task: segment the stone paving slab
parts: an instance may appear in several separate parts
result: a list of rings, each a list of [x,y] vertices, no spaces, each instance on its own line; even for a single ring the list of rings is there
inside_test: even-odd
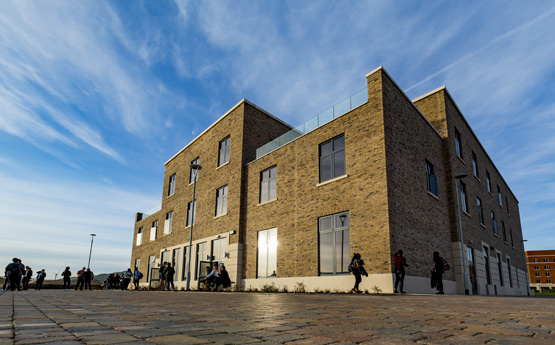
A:
[[[315,344],[510,344],[555,345],[555,298],[462,296],[306,294],[220,293],[124,291],[91,291],[87,293],[55,290],[7,292],[0,296],[0,345],[49,344]]]

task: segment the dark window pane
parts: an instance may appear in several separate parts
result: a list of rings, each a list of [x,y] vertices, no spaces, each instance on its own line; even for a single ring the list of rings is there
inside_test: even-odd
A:
[[[326,216],[328,217],[323,217],[319,219],[319,229],[320,231],[324,231],[331,230],[332,228],[332,216]]]
[[[334,155],[334,177],[338,177],[344,175],[346,170],[345,167],[345,150],[341,150],[343,151],[336,152]]]
[[[345,148],[345,139],[344,135],[341,136],[333,140],[333,150],[336,151],[340,150]]]
[[[332,178],[331,165],[331,156],[327,156],[320,159],[320,182],[323,182],[328,180]]]
[[[332,143],[331,141],[321,145],[320,148],[320,157],[329,155],[331,153],[332,149]]]
[[[343,213],[341,214],[333,216],[335,217],[335,227],[337,228],[341,228],[348,227],[349,225],[349,218],[347,213]]]
[[[320,234],[320,273],[334,273],[333,266],[333,240],[334,232]]]
[[[262,182],[261,185],[260,194],[261,192],[260,201],[260,202],[264,202],[269,200],[268,189],[268,182]]]
[[[269,191],[269,200],[272,200],[276,198],[276,191],[277,185],[276,187],[277,180],[274,178],[270,180]]]

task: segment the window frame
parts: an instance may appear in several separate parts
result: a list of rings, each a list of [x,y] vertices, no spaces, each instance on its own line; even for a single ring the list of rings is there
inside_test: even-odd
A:
[[[486,181],[487,189],[490,194],[492,194],[492,191],[491,178],[490,174],[488,170],[486,170]]]
[[[230,135],[227,135],[225,138],[219,141],[218,150],[218,167],[222,166],[230,161]]]
[[[455,132],[455,147],[456,153],[459,158],[463,159],[462,141],[460,132],[458,131],[457,127],[454,128]]]
[[[461,203],[461,207],[462,211],[468,214],[469,212],[467,198],[466,184],[464,182],[460,181],[459,182],[460,195]]]
[[[257,257],[256,278],[272,278],[277,277],[277,258],[278,236],[277,226],[276,228],[272,228],[258,231],[257,236]],[[261,243],[262,239],[262,235],[264,235],[266,240],[265,243]],[[263,262],[265,262],[265,270],[262,269],[261,264],[262,266]],[[275,248],[272,248],[274,245],[271,241],[275,239]],[[276,257],[271,258],[272,254]],[[264,271],[265,275],[261,274]],[[269,273],[273,270],[272,274]],[[273,253],[271,252],[273,249]]]
[[[477,196],[477,201],[478,215],[480,224],[485,226],[484,217],[483,213],[482,200],[478,197]]]
[[[348,266],[350,262],[350,215],[349,210],[317,218],[318,219],[318,272],[320,276],[333,276],[345,274],[349,274],[348,270]],[[332,234],[332,253],[330,253],[331,257],[332,272],[322,272],[322,260],[324,253],[322,253],[322,235],[331,234]],[[321,229],[322,221],[328,218],[331,218],[331,229]],[[338,227],[336,221],[338,217],[340,220],[342,215],[346,215],[347,226],[342,226]],[[341,233],[341,253],[336,252],[338,248],[337,238],[339,233]],[[341,260],[341,272],[337,271],[338,264],[338,260]],[[347,253],[347,257],[345,257],[345,253]]]
[[[259,196],[259,202],[260,204],[271,201],[277,199],[277,165],[275,165],[261,171],[260,173]],[[268,172],[268,179],[264,179],[265,172]],[[272,183],[274,187],[274,195],[272,198]],[[263,194],[266,189],[266,199],[263,199]]]
[[[158,220],[154,220],[152,223],[150,231],[150,241],[155,241],[157,238],[157,234]]]
[[[137,234],[136,242],[136,246],[138,246],[142,245],[143,229],[143,227],[139,227]]]
[[[228,188],[228,184],[216,189],[216,206],[215,215],[216,217],[226,215],[227,213]]]
[[[499,231],[498,227],[497,220],[495,217],[495,212],[492,210],[490,215],[491,217],[493,231],[494,235],[499,236]]]
[[[473,172],[475,177],[478,178],[479,178],[479,170],[476,153],[473,150],[472,152],[472,156]]]
[[[196,170],[196,174],[194,174],[194,170],[195,171],[191,166],[190,168],[190,175],[189,184],[193,184],[196,181],[198,181],[199,176],[199,172],[200,171]],[[197,157],[191,161],[190,166],[193,165],[198,165],[199,163],[199,156]]]
[[[174,174],[170,176],[169,181],[168,188],[168,192],[167,197],[171,196],[175,194],[176,180],[176,173],[174,173]]]
[[[187,212],[186,227],[190,227],[191,225],[196,225],[196,198],[195,200],[188,202],[187,208]],[[192,211],[194,214],[194,215],[190,212]],[[193,208],[192,210],[190,209]]]
[[[164,231],[164,235],[167,235],[172,233],[173,223],[173,210],[168,212],[167,212],[165,216]],[[166,228],[166,224],[168,224],[168,225]],[[169,223],[168,221],[169,219]]]
[[[332,180],[339,177],[346,175],[346,143],[345,132],[335,137],[325,141],[319,144],[319,182],[321,183]],[[324,179],[322,175],[324,171],[321,163],[329,157],[330,163],[330,177]],[[339,157],[343,154],[343,173],[336,172],[336,156]],[[331,149],[329,154],[322,155],[322,149],[327,143],[331,143]],[[343,139],[343,147],[339,149],[335,150],[335,143],[341,139]]]
[[[435,174],[435,168],[433,164],[429,161],[425,160],[426,173],[427,187],[428,192],[436,196],[438,196],[437,176]]]
[[[503,207],[502,196],[501,191],[499,185],[497,185],[497,189],[498,199],[499,206]]]

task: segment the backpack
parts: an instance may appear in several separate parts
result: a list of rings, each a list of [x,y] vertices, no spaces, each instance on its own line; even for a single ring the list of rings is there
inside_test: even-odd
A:
[[[443,261],[443,269],[444,271],[448,271],[450,268],[450,266],[444,258]]]
[[[138,278],[141,279],[143,278],[143,273],[139,272]]]

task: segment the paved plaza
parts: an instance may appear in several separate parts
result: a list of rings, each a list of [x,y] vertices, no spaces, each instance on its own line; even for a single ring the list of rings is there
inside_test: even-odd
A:
[[[455,344],[555,344],[555,298],[484,297],[460,296],[312,294],[186,292],[33,290],[18,292],[7,292],[0,296],[0,344],[248,344],[255,343],[278,344]]]

